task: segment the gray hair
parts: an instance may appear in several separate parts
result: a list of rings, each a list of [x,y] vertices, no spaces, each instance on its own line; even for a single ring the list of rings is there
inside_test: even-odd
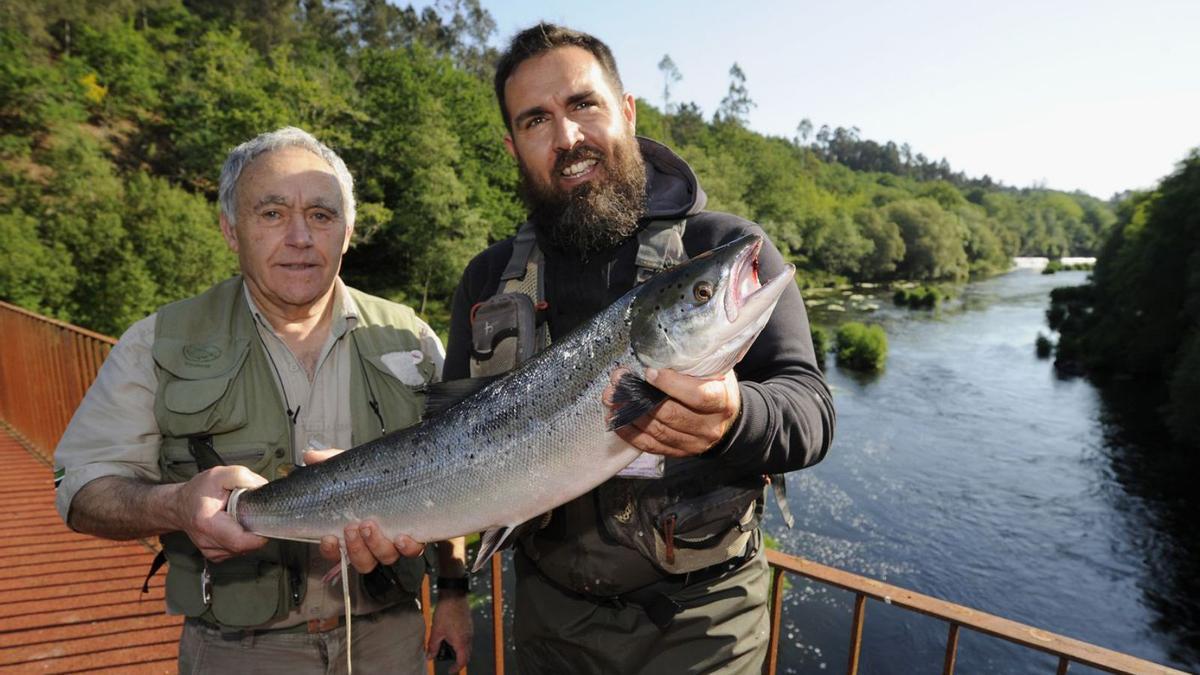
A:
[[[356,207],[353,191],[353,179],[342,159],[331,149],[307,132],[295,127],[284,127],[277,130],[264,133],[238,146],[231,151],[225,161],[220,174],[218,199],[221,211],[231,225],[236,225],[236,193],[237,183],[245,167],[256,158],[264,153],[290,147],[298,147],[309,151],[326,161],[332,169],[341,188],[345,221],[348,226],[354,226]]]

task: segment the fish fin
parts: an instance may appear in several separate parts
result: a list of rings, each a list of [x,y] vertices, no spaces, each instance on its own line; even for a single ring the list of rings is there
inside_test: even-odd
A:
[[[541,515],[536,518],[527,520],[518,525],[504,525],[497,527],[493,527],[482,535],[479,539],[479,552],[475,556],[475,563],[470,570],[473,574],[480,571],[484,564],[499,552],[509,548],[527,532],[533,528],[542,527],[541,522],[546,516]]]
[[[786,473],[769,474],[769,479],[772,485],[778,507],[788,528],[794,527],[794,517],[787,502],[786,491]]]
[[[484,563],[490,560],[492,556],[505,549],[505,544],[509,542],[510,537],[515,542],[516,538],[509,535],[517,530],[518,526],[506,525],[498,527],[493,527],[482,535],[479,539],[479,552],[475,556],[475,564],[470,569],[470,573],[474,574],[484,567]]]
[[[607,426],[611,432],[633,423],[637,419],[648,413],[667,398],[666,394],[642,378],[631,373],[625,372],[614,387],[613,402],[621,407],[615,409]]]
[[[445,382],[440,382],[427,385],[418,390],[426,396],[423,417],[428,418],[438,416],[458,403],[473,395],[500,376],[487,376],[489,377],[466,378]]]

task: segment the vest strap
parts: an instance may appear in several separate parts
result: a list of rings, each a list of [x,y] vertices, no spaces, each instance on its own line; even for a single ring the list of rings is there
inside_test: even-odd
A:
[[[513,252],[501,277],[501,281],[507,281],[524,278],[528,264],[536,247],[536,231],[531,222],[525,221],[518,229],[513,245]]]

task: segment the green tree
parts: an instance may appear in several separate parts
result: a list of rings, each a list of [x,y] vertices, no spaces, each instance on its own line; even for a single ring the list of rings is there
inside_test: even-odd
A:
[[[676,84],[682,80],[682,75],[675,63],[668,54],[664,54],[657,67],[660,72],[663,76],[663,112],[669,115],[672,111],[671,98],[671,88]]]
[[[926,199],[897,201],[884,209],[885,218],[897,225],[905,244],[905,257],[900,268],[901,275],[912,279],[965,279],[969,271],[968,261],[963,246],[964,235],[957,220],[943,210],[936,202]]]
[[[46,245],[38,237],[38,221],[19,210],[14,212],[0,214],[0,241],[5,243],[0,249],[0,299],[34,311],[57,315],[65,304],[66,298],[74,284],[74,267],[61,264],[65,252]]]
[[[717,120],[744,126],[748,123],[748,116],[751,108],[757,106],[750,97],[746,85],[746,77],[740,66],[735,62],[729,70],[730,82],[727,94],[722,100],[718,109]]]
[[[217,208],[201,196],[189,193],[170,184],[161,178],[135,172],[125,185],[124,223],[133,251],[138,259],[145,261],[146,270],[154,284],[153,304],[157,306],[196,294],[237,272],[237,259],[229,250],[219,230]]]
[[[160,92],[167,79],[166,65],[142,32],[135,29],[130,22],[112,22],[101,28],[94,28],[84,23],[77,32],[75,57],[79,60],[82,69],[94,75],[107,92],[103,99],[94,103],[94,108],[108,117],[131,116],[136,118],[160,107]]]
[[[877,280],[890,278],[904,259],[906,250],[904,240],[896,223],[884,218],[878,209],[861,209],[854,214],[854,219],[863,237],[872,243],[870,250],[860,262],[860,273],[863,279]]]

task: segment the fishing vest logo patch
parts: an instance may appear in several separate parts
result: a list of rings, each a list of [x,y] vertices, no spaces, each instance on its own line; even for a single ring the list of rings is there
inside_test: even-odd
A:
[[[188,344],[183,349],[183,354],[185,359],[189,364],[196,365],[205,365],[210,363],[218,358],[222,355],[222,351],[219,347],[209,344]]]

